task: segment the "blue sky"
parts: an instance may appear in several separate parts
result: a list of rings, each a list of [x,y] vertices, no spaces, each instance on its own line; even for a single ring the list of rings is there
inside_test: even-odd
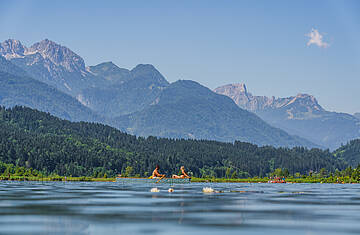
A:
[[[355,113],[360,111],[360,1],[231,1],[227,0],[221,1],[147,1],[30,1],[8,1],[0,0],[1,11],[0,18],[0,41],[10,38],[18,39],[27,46],[46,38],[68,47],[83,57],[88,66],[111,60],[120,67],[131,68],[140,63],[152,63],[171,82],[181,79],[189,79],[194,80],[212,89],[228,83],[246,83],[249,91],[256,95],[263,95],[281,97],[296,95],[298,93],[308,93],[314,95],[322,106],[332,111]],[[315,29],[323,36],[321,43],[308,45],[309,37],[305,36]]]

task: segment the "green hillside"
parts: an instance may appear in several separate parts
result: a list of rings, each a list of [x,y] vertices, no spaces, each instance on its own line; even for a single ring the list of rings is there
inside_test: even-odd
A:
[[[285,146],[302,146],[313,147],[317,145],[295,136],[292,136],[281,130],[270,126],[254,114],[240,108],[228,97],[217,94],[195,82],[183,80],[173,83],[161,93],[156,103],[141,111],[125,116],[119,117],[115,125],[129,133],[144,136],[155,136],[175,138],[206,139],[228,142],[232,142],[236,140],[254,143],[260,145]]]
[[[164,88],[168,86],[168,83],[161,73],[155,69],[153,65],[146,65],[140,64],[130,71],[119,68],[113,64],[105,63],[90,68],[90,71],[108,81],[108,82],[101,86],[84,89],[81,94],[81,96],[91,109],[110,118],[120,116],[144,109],[154,102]]]
[[[360,139],[356,139],[351,141],[347,144],[341,147],[335,151],[335,154],[336,156],[345,160],[353,167],[357,167],[360,163]]]
[[[0,108],[0,161],[13,164],[19,166],[32,168],[47,173],[55,173],[61,175],[84,176],[92,176],[105,173],[110,176],[120,173],[132,175],[148,176],[156,164],[160,164],[162,171],[169,175],[178,172],[179,167],[183,165],[196,176],[205,176],[224,177],[227,172],[236,173],[239,177],[256,176],[264,176],[278,168],[287,168],[292,173],[299,172],[305,174],[311,170],[318,171],[322,168],[326,168],[330,172],[345,168],[346,164],[341,160],[335,159],[330,152],[317,149],[310,150],[300,147],[290,148],[259,147],[245,142],[225,143],[210,141],[176,139],[168,139],[152,137],[145,138],[137,137],[123,133],[116,129],[105,125],[81,122],[77,123],[59,119],[46,113],[23,107],[15,107],[11,109]]]
[[[0,71],[0,105],[7,107],[12,107],[16,105],[21,105],[26,106],[52,114],[62,118],[74,121],[102,121],[102,119],[92,111],[70,96],[46,84],[25,76],[18,76],[3,72]]]

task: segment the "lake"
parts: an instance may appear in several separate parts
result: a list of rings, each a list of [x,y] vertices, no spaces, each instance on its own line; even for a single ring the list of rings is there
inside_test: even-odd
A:
[[[360,234],[360,184],[286,184],[204,183],[194,183],[182,185],[174,185],[172,194],[168,192],[169,185],[156,184],[126,184],[107,182],[102,183],[70,182],[8,182],[2,181],[0,185],[0,234],[153,234],[300,234]],[[206,194],[202,192],[202,187],[210,187],[222,193]],[[156,186],[161,192],[150,192],[151,188]]]

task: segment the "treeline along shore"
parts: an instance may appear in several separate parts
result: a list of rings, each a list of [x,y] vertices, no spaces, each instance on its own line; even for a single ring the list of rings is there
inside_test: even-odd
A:
[[[288,179],[292,177],[298,181],[302,180],[317,181],[324,179],[333,182],[358,181],[359,164],[360,156],[360,140],[354,140],[333,152],[320,149],[309,149],[301,147],[288,148],[284,147],[277,148],[270,146],[259,146],[238,141],[227,143],[206,140],[178,139],[171,139],[152,137],[137,137],[103,124],[80,122],[72,122],[60,119],[49,114],[28,108],[17,106],[9,109],[0,106],[0,179],[35,179],[46,178],[55,180],[57,177],[62,180],[79,179],[90,181],[96,179],[110,180],[119,174],[126,177],[148,177],[157,163],[161,167],[160,171],[168,176],[178,173],[180,166],[185,166],[186,170],[193,176],[193,181],[248,181],[252,179],[260,181],[264,181],[272,175],[285,175]]]
[[[356,168],[349,167],[341,171],[336,170],[336,173],[329,172],[324,168],[321,169],[319,173],[310,172],[308,175],[302,175],[298,173],[291,175],[287,169],[278,168],[267,177],[238,178],[234,172],[230,177],[228,176],[224,178],[207,177],[199,178],[195,177],[191,179],[192,182],[209,183],[266,183],[270,182],[277,183],[342,183],[340,184],[349,183],[360,183],[360,165]],[[43,181],[78,182],[116,182],[116,177],[108,177],[106,173],[102,176],[95,177],[83,176],[74,177],[72,176],[61,176],[54,174],[46,175],[34,169],[16,166],[12,164],[6,164],[0,161],[0,180],[13,181]]]

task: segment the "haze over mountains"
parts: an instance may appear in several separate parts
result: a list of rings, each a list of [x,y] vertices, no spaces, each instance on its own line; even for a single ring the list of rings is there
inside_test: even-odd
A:
[[[5,57],[0,56],[0,71],[13,74],[13,75],[24,76],[28,76],[26,72],[13,64],[9,61],[4,58]]]
[[[26,76],[19,76],[3,72],[0,71],[0,106],[11,107],[18,105],[25,106],[50,113],[58,117],[72,121],[104,122],[104,119],[90,109],[84,106],[74,98],[60,91],[53,87]]]
[[[163,89],[170,85],[168,82],[159,71],[158,71],[151,65],[138,65],[131,70],[123,69],[110,62],[94,66],[88,67],[88,71],[95,75],[106,79],[106,81],[100,86],[88,88],[84,89],[77,97],[79,101],[97,112],[102,113],[111,118],[127,114],[141,110],[153,103],[160,94]]]
[[[360,113],[355,113],[354,116],[360,120]]]
[[[303,146],[310,147],[335,145],[350,140],[355,134],[343,133],[342,139],[336,140],[331,139],[324,141],[318,141],[319,137],[315,135],[307,135],[301,131],[294,131],[291,127],[292,123],[280,127],[292,133],[302,137],[293,136],[278,128],[273,127],[265,122],[261,118],[266,120],[273,125],[279,127],[277,123],[289,116],[294,120],[311,120],[329,115],[328,127],[333,132],[338,128],[343,128],[344,123],[350,128],[354,128],[352,118],[358,120],[354,116],[342,114],[341,122],[334,122],[333,114],[322,109],[313,97],[305,95],[280,99],[264,97],[255,97],[247,92],[245,86],[241,87],[241,95],[236,98],[230,96],[239,106],[226,96],[220,95],[193,81],[178,81],[171,84],[164,77],[154,66],[141,64],[130,70],[121,68],[110,62],[105,62],[98,65],[86,67],[83,59],[71,50],[47,39],[28,47],[22,45],[20,41],[10,39],[0,44],[0,81],[3,85],[0,96],[0,104],[9,107],[16,105],[22,105],[48,112],[59,117],[75,121],[82,121],[100,122],[111,125],[132,134],[147,136],[151,135],[156,136],[176,138],[190,138],[229,141],[240,140],[262,145],[287,146]],[[268,114],[272,115],[274,119],[265,119]]]
[[[160,94],[155,103],[140,111],[115,119],[120,126],[126,126],[126,132],[134,134],[139,134],[144,136],[153,135],[162,137],[183,138],[210,139],[231,142],[236,139],[261,145],[286,146],[297,146],[295,145],[312,146],[310,142],[300,138],[288,135],[286,132],[272,127],[255,115],[245,110],[238,108],[234,102],[227,97],[214,93],[209,89],[193,81],[180,80],[171,84]]]
[[[359,119],[352,115],[344,113],[339,113],[326,111],[317,101],[314,96],[306,94],[299,94],[295,96],[283,98],[279,98],[262,96],[255,96],[248,92],[245,84],[231,84],[219,87],[213,91],[228,96],[233,99],[236,104],[240,107],[255,113],[264,120],[273,126],[281,128],[291,134],[298,135],[322,146],[334,149],[346,143],[350,140],[360,137],[360,123]]]

